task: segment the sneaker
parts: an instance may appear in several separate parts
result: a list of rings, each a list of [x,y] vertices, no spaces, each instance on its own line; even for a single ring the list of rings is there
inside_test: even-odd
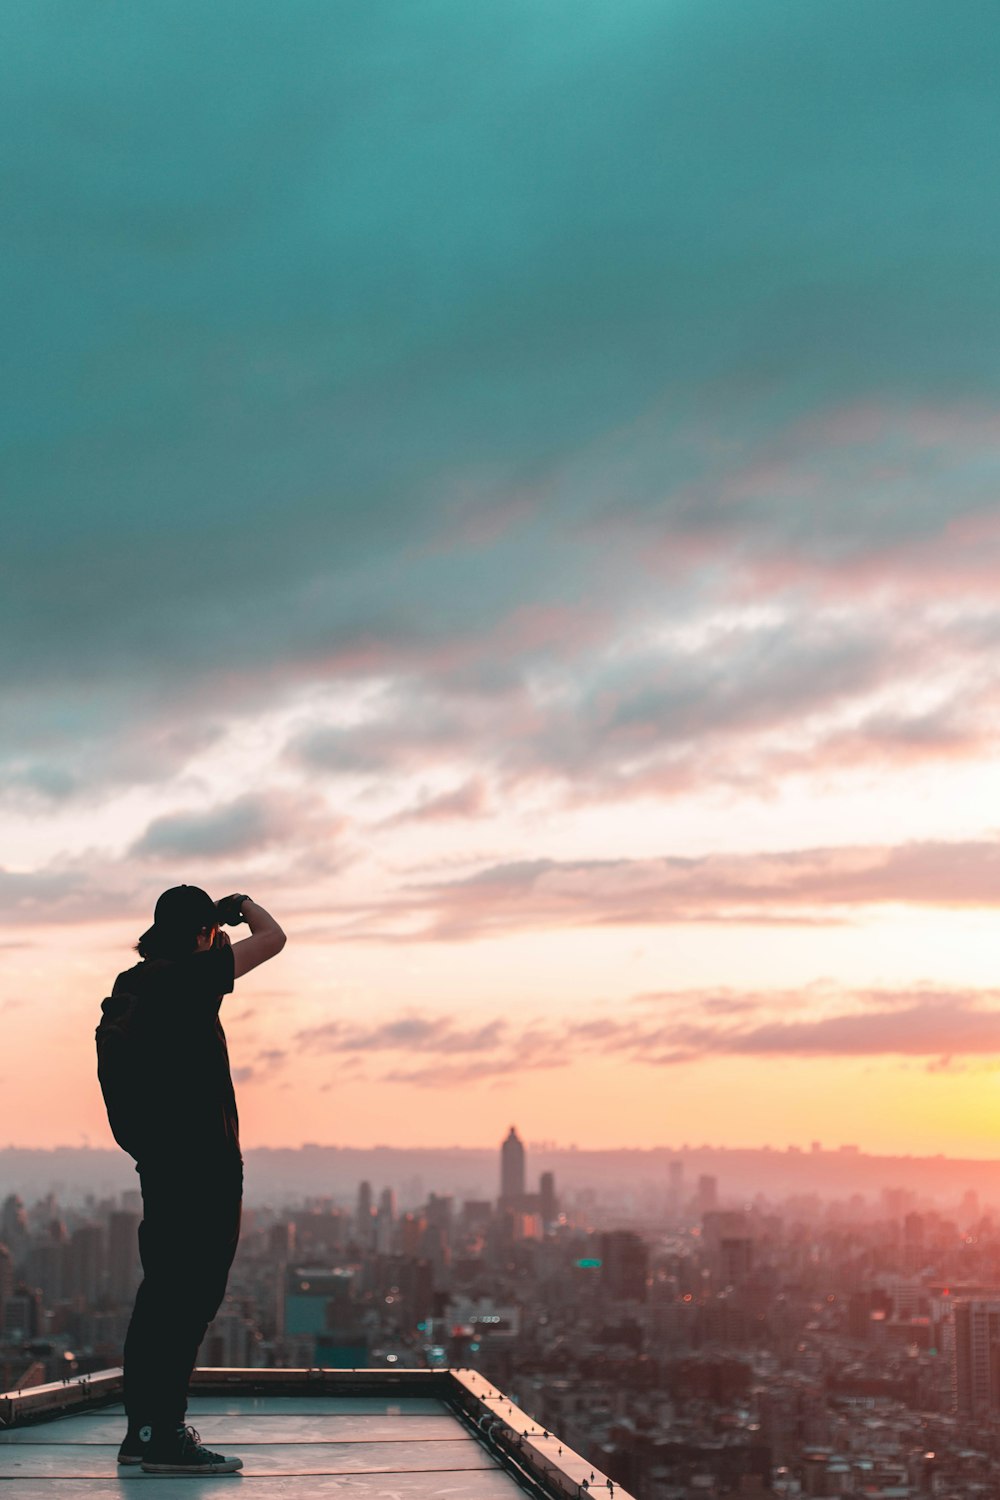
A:
[[[137,1426],[130,1424],[118,1452],[117,1461],[119,1465],[139,1465],[148,1452],[148,1448],[152,1435],[152,1427],[148,1424]]]
[[[243,1468],[242,1459],[228,1457],[209,1451],[201,1445],[199,1434],[192,1426],[181,1426],[156,1434],[141,1462],[144,1472],[164,1474],[214,1474],[235,1472]]]

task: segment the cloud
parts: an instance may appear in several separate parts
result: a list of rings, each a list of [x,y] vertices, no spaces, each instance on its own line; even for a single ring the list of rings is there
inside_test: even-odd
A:
[[[455,663],[432,657],[383,684],[354,724],[299,724],[284,747],[288,767],[302,774],[363,776],[410,798],[416,775],[458,784],[453,800],[411,800],[397,818],[485,812],[543,788],[553,802],[568,805],[723,788],[739,794],[765,795],[790,776],[822,777],[983,756],[1000,733],[1000,677],[994,665],[1000,622],[975,610],[942,620],[932,607],[901,612],[880,599],[819,608],[776,598],[765,604],[685,603],[656,615],[641,609],[633,618],[603,623],[599,640],[568,632],[539,655],[504,651],[502,636],[464,643],[485,664],[503,658],[504,681],[473,684],[470,663],[455,677]]]
[[[297,1034],[296,1041],[315,1049],[349,1053],[370,1051],[403,1050],[409,1052],[456,1053],[489,1051],[501,1041],[504,1023],[496,1021],[466,1030],[456,1027],[452,1019],[441,1017],[432,1018],[409,1015],[396,1018],[368,1028],[335,1021],[302,1030]]]
[[[994,219],[989,162],[967,151],[966,110],[943,109],[923,82],[947,54],[969,111],[990,108],[991,59],[924,5],[902,30],[767,1],[753,12],[729,0],[723,17],[645,7],[615,19],[516,4],[512,25],[457,0],[401,20],[371,7],[347,33],[314,9],[284,28],[258,13],[239,30],[185,0],[181,27],[145,12],[121,30],[99,25],[57,71],[43,64],[60,42],[46,14],[24,15],[7,39],[17,84],[2,106],[19,167],[11,182],[11,341],[23,352],[12,402],[11,491],[21,499],[5,539],[4,680],[20,699],[14,731],[30,743],[10,775],[56,799],[94,784],[105,751],[134,744],[168,699],[192,723],[199,694],[232,710],[262,689],[278,700],[290,682],[383,670],[502,683],[510,638],[528,630],[536,660],[583,631],[581,599],[607,598],[606,644],[631,605],[663,600],[663,570],[716,601],[769,569],[787,589],[861,577],[904,590],[911,575],[990,578],[995,369],[981,286],[982,245]],[[93,738],[83,769],[57,747],[80,726],[54,725],[45,705],[66,694]],[[184,120],[165,138],[158,124],[181,88]],[[128,139],[109,139],[109,117],[133,121]],[[208,88],[189,89],[192,44]]]
[[[930,1071],[963,1066],[954,1059],[1000,1057],[1000,990],[948,988],[925,983],[901,989],[844,990],[825,983],[789,992],[682,990],[633,997],[633,1002],[608,1002],[591,1018],[518,1024],[499,1017],[463,1033],[448,1016],[411,1013],[367,1029],[336,1022],[302,1031],[295,1040],[309,1049],[338,1056],[338,1066],[359,1066],[362,1054],[388,1055],[376,1077],[379,1083],[421,1087],[459,1088],[477,1081],[514,1079],[526,1072],[570,1067],[586,1059],[670,1068],[720,1057],[809,1059],[883,1057],[927,1059]]]
[[[791,924],[827,924],[849,920],[855,910],[888,903],[945,907],[990,907],[1000,904],[1000,841],[986,840],[926,841],[894,846],[843,846],[730,855],[567,861],[543,858],[492,865],[458,879],[408,884],[380,902],[345,913],[333,929],[342,939],[365,941],[464,941],[522,931],[583,927],[735,922]]]
[[[154,819],[128,851],[133,858],[163,861],[194,858],[215,859],[257,854],[274,846],[336,836],[341,826],[320,798],[263,791],[246,794],[226,804],[165,815]]]
[[[287,1056],[287,1051],[284,1049],[272,1048],[262,1050],[258,1055],[256,1062],[272,1067],[277,1067],[283,1064]]]
[[[382,821],[384,827],[394,827],[410,823],[435,822],[482,817],[489,811],[489,797],[485,781],[481,778],[472,778],[452,791],[425,798]]]
[[[929,840],[897,845],[849,845],[748,853],[630,859],[559,860],[547,857],[491,864],[459,878],[402,882],[383,896],[360,902],[345,889],[311,912],[321,921],[296,933],[298,941],[433,942],[464,941],[522,931],[549,931],[585,927],[740,922],[819,925],[849,921],[856,911],[889,903],[950,908],[993,907],[1000,904],[1000,841],[985,838],[959,841]],[[55,925],[111,919],[146,911],[162,887],[163,876],[103,855],[73,857],[36,872],[0,871],[0,924]],[[375,1045],[379,1033],[362,1029],[353,1034]],[[343,1023],[333,1021],[315,1035],[337,1034]]]
[[[459,1087],[478,1080],[512,1078],[525,1071],[565,1067],[569,1057],[561,1051],[558,1034],[537,1022],[516,1031],[507,1019],[495,1018],[472,1028],[459,1027],[450,1016],[408,1013],[367,1028],[337,1021],[301,1030],[295,1041],[312,1051],[337,1055],[339,1067],[358,1067],[365,1053],[378,1057],[387,1053],[394,1061],[384,1062],[378,1075],[378,1082],[423,1087]]]
[[[56,925],[114,918],[139,908],[136,893],[124,891],[125,882],[121,881],[117,888],[97,875],[85,859],[75,859],[37,871],[13,871],[0,869],[0,922],[11,925]]]
[[[672,1066],[717,1056],[815,1058],[906,1056],[936,1059],[933,1066],[940,1069],[943,1059],[964,1056],[1000,1056],[1000,990],[941,989],[923,985],[910,991],[878,991],[830,994],[824,1012],[790,1019],[772,1014],[769,996],[747,996],[740,1020],[725,1016],[700,1020],[685,1017],[681,995],[681,1014],[658,1023],[627,1020],[608,1025],[601,1035],[602,1048],[654,1065]]]

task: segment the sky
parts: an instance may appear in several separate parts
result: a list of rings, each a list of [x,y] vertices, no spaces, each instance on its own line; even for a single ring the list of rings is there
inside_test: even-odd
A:
[[[505,0],[503,5],[387,0],[153,0],[139,8],[43,0],[0,19],[4,264],[3,545],[0,549],[0,1145],[111,1144],[95,1077],[92,1026],[161,889],[180,882],[254,895],[289,932],[282,956],[242,980],[223,1008],[247,1145],[498,1144],[514,1121],[525,1138],[586,1146],[853,1144],[876,1151],[1000,1155],[1000,666],[1000,505],[997,35],[993,5],[912,0]]]

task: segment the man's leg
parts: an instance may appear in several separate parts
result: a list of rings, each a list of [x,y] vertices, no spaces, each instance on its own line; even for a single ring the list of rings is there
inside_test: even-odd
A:
[[[159,1430],[174,1430],[184,1422],[190,1376],[207,1327],[222,1300],[239,1235],[242,1176],[231,1171],[215,1181],[200,1177],[201,1187],[193,1189],[189,1174],[183,1177],[174,1167],[140,1170],[145,1213],[138,1236],[145,1279],[139,1289],[125,1344],[125,1400],[130,1432],[149,1425]]]

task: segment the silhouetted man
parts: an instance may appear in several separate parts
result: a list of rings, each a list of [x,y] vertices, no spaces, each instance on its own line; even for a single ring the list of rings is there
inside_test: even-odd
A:
[[[243,1176],[236,1104],[219,1010],[236,979],[278,953],[286,942],[282,929],[266,911],[243,894],[215,902],[200,888],[183,885],[165,891],[156,904],[153,923],[136,945],[142,961],[117,977],[97,1032],[99,1074],[115,1139],[135,1158],[144,1202],[138,1240],[144,1278],[138,1290],[124,1349],[124,1393],[128,1427],[117,1460],[156,1473],[224,1473],[242,1469],[242,1461],[207,1451],[193,1428],[185,1425],[188,1385],[202,1339],[223,1298],[239,1235]],[[220,927],[247,922],[251,935],[233,945]]]

